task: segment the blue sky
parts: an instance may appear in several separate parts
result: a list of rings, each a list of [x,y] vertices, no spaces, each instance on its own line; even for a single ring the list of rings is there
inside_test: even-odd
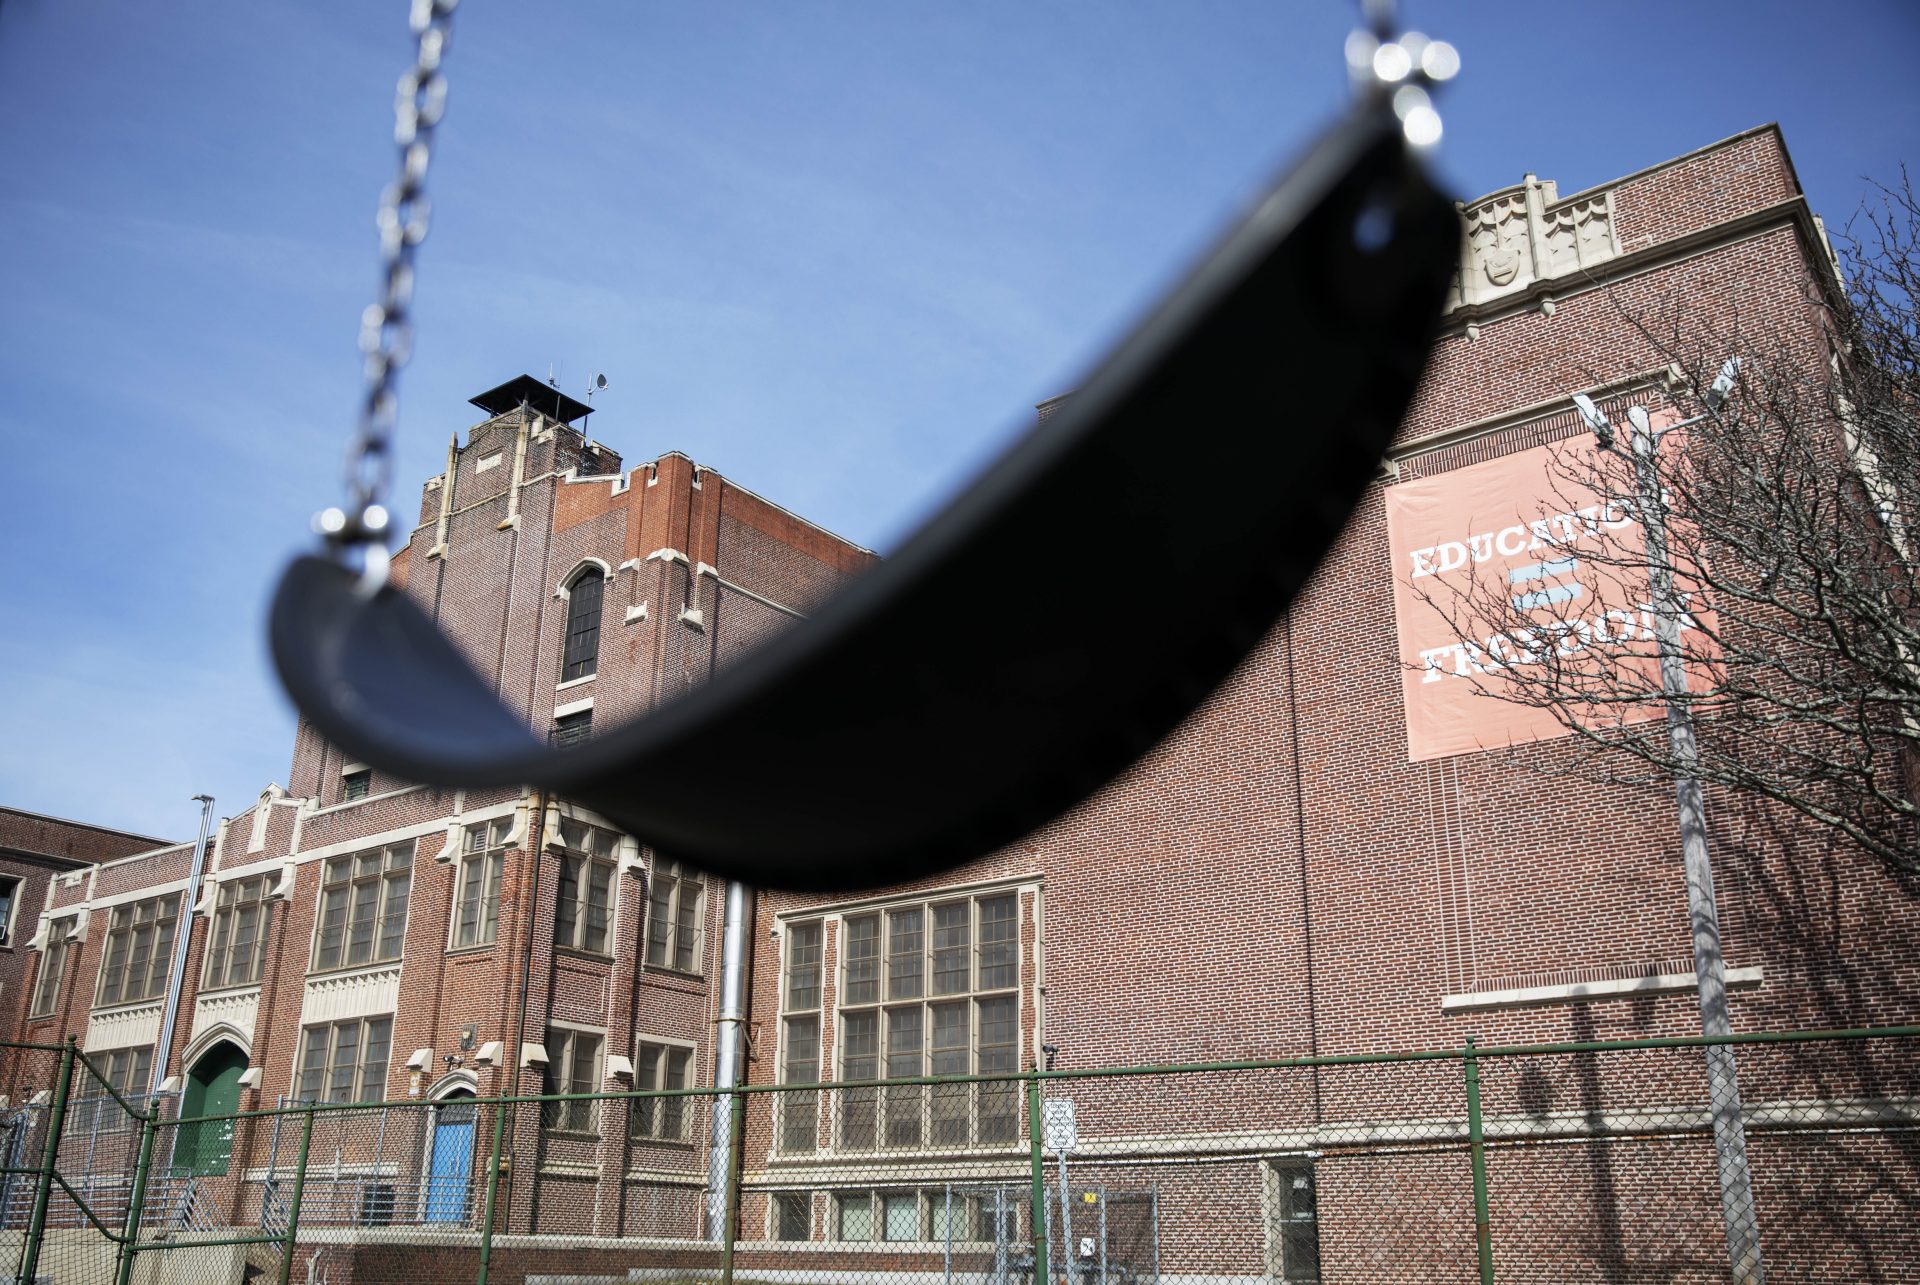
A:
[[[419,343],[404,385],[398,495],[404,512],[471,413],[465,398],[520,372],[555,373],[576,396],[596,371],[610,376],[592,431],[635,461],[675,448],[854,539],[885,549],[1030,419],[1342,101],[1348,5],[1290,0],[1028,0],[1024,3],[466,3],[456,19],[450,110],[433,176],[436,223],[420,259]],[[403,0],[0,1],[0,544],[0,802],[167,836],[190,836],[200,790],[230,813],[287,770],[293,718],[263,655],[261,614],[277,567],[304,544],[308,515],[333,499],[356,390],[355,325],[376,281],[371,211],[390,170],[391,85],[410,55]],[[1842,223],[1871,177],[1893,177],[1920,142],[1920,8],[1907,3],[1667,3],[1410,5],[1410,22],[1458,44],[1466,67],[1444,98],[1443,174],[1467,197],[1537,173],[1570,192],[1778,119],[1816,210]]]

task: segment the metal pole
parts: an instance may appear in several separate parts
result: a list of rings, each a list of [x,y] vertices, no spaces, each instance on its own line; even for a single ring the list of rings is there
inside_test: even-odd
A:
[[[50,1196],[64,1124],[75,1058],[75,1039],[70,1035],[64,1044],[48,1116],[47,1133],[40,1172],[36,1181],[35,1197],[28,1227],[18,1280],[30,1283],[36,1280]]]
[[[722,1261],[722,1285],[733,1285],[735,1243],[737,1236],[739,1169],[735,1162],[739,1154],[739,1142],[744,1111],[744,1097],[737,1092],[730,1094],[728,1121],[729,1147],[726,1168],[727,1181],[723,1191],[724,1219]]]
[[[1100,1242],[1099,1247],[1100,1281],[1101,1285],[1107,1285],[1109,1249],[1108,1234],[1108,1191],[1103,1185],[1099,1192],[1099,1232]]]
[[[1494,1277],[1491,1249],[1490,1219],[1481,1105],[1478,1059],[1474,1052],[1475,1040],[1470,1034],[1466,1040],[1467,1051],[1464,1059],[1469,1139],[1475,1214],[1478,1269],[1480,1285],[1493,1285]]]
[[[495,1117],[482,1220],[479,1264],[475,1285],[487,1285],[493,1239],[506,1119],[509,1109],[506,1104],[497,1102],[493,1105]]]
[[[1036,1065],[1028,1080],[1028,1106],[1031,1164],[1031,1229],[1034,1248],[1034,1273],[1032,1285],[1046,1285],[1051,1280],[1048,1261],[1047,1210],[1043,1146],[1043,1130],[1040,1085]]]
[[[746,936],[751,892],[745,885],[736,881],[727,884],[725,898],[720,1009],[716,1037],[714,1089],[719,1090],[711,1104],[706,1223],[709,1239],[720,1235],[726,1225],[733,1137],[734,1108],[725,1092],[736,1087],[739,1081],[741,1032],[745,1017]]]
[[[195,905],[200,895],[211,824],[212,795],[193,795],[202,808],[201,822],[182,907],[177,919],[166,994],[152,1066],[149,1093],[157,1095],[168,1074],[174,1030],[183,989]]]
[[[295,1258],[300,1210],[312,1136],[315,1108],[310,1102],[304,1107],[301,1135],[283,1239],[283,1259],[279,1277],[279,1285],[289,1285],[292,1265]]]
[[[1150,1215],[1152,1222],[1152,1261],[1154,1285],[1159,1285],[1160,1277],[1160,1228],[1158,1212],[1158,1191],[1156,1182],[1150,1188]]]
[[[149,1098],[148,1111],[141,1125],[141,1139],[130,1195],[129,1207],[123,1227],[124,1238],[117,1251],[116,1285],[129,1285],[140,1233],[147,1185],[157,1131],[158,1108],[153,1100]]]
[[[943,1285],[952,1285],[953,1269],[952,1253],[953,1233],[952,1208],[952,1183],[947,1182],[944,1189],[943,1273]]]
[[[1687,699],[1689,692],[1681,649],[1680,608],[1675,595],[1662,493],[1656,463],[1660,438],[1644,408],[1635,406],[1627,412],[1633,428],[1632,449],[1653,602],[1662,691],[1666,698],[1671,750],[1676,764],[1676,795],[1702,1031],[1709,1038],[1731,1034],[1720,935],[1700,783],[1692,768],[1698,763],[1698,747]],[[1734,1052],[1728,1045],[1708,1045],[1706,1051],[1711,1121],[1728,1251],[1735,1285],[1763,1285],[1764,1269],[1747,1155]]]
[[[1006,1187],[997,1184],[994,1188],[993,1222],[995,1247],[992,1274],[993,1285],[1009,1285],[1007,1278],[1007,1245],[1009,1234],[1006,1203]]]
[[[1060,1202],[1063,1237],[1064,1280],[1070,1285],[1078,1279],[1078,1258],[1072,1232],[1069,1186],[1066,1149],[1062,1147],[1058,1154],[1060,1177]]]

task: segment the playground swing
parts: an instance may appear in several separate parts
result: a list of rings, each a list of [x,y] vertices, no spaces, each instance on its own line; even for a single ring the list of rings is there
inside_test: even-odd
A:
[[[414,251],[427,230],[424,184],[432,132],[445,102],[440,66],[455,0],[415,0],[416,66],[402,81],[399,105],[400,176],[382,200],[386,290],[363,324],[368,381],[344,505],[321,516],[326,548],[286,569],[270,609],[270,648],[287,691],[316,729],[350,756],[415,782],[478,787],[531,784],[580,802],[667,855],[755,885],[820,891],[917,880],[1019,838],[1097,791],[1196,709],[1281,615],[1343,526],[1409,402],[1426,361],[1458,247],[1455,209],[1430,181],[1417,144],[1437,127],[1424,87],[1419,37],[1396,36],[1384,11],[1348,43],[1362,87],[1351,107],[1048,417],[878,566],[802,622],[680,699],[571,748],[550,748],[508,707],[413,600],[386,580],[385,507],[396,377],[407,356]],[[1179,610],[1142,610],[1153,594],[1171,595]]]

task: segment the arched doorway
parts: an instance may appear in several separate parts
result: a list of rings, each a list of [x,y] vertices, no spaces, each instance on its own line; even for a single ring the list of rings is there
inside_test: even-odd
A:
[[[239,1108],[242,1075],[248,1065],[248,1055],[231,1042],[221,1041],[201,1056],[188,1071],[180,1105],[180,1118],[190,1120],[197,1117],[233,1115]],[[173,1161],[175,1169],[197,1176],[226,1174],[231,1152],[234,1121],[227,1119],[182,1125],[177,1131]]]
[[[466,1221],[470,1193],[477,1109],[472,1092],[463,1088],[447,1094],[433,1107],[421,1220],[430,1223],[457,1223]]]

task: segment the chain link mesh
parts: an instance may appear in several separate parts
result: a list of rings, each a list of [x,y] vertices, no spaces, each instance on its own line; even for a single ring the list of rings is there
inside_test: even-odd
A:
[[[282,1101],[268,1110],[183,1120],[176,1096],[125,1097],[82,1055],[63,1093],[61,1049],[4,1047],[23,1083],[51,1086],[0,1113],[0,1280],[109,1285],[210,1281],[398,1285],[488,1281],[553,1285],[732,1281],[792,1285],[1252,1285],[1257,1282],[1727,1282],[1743,1279],[1727,1234],[1743,1218],[1757,1230],[1766,1281],[1920,1281],[1920,1037],[1911,1031],[1842,1038],[1752,1037],[1716,1050],[1683,1041],[1545,1046],[1270,1063],[799,1086],[482,1099],[469,1095],[364,1105]],[[1707,1059],[1718,1054],[1737,1064],[1747,1184],[1730,1184],[1716,1135]],[[737,1144],[709,1170],[714,1137]]]

